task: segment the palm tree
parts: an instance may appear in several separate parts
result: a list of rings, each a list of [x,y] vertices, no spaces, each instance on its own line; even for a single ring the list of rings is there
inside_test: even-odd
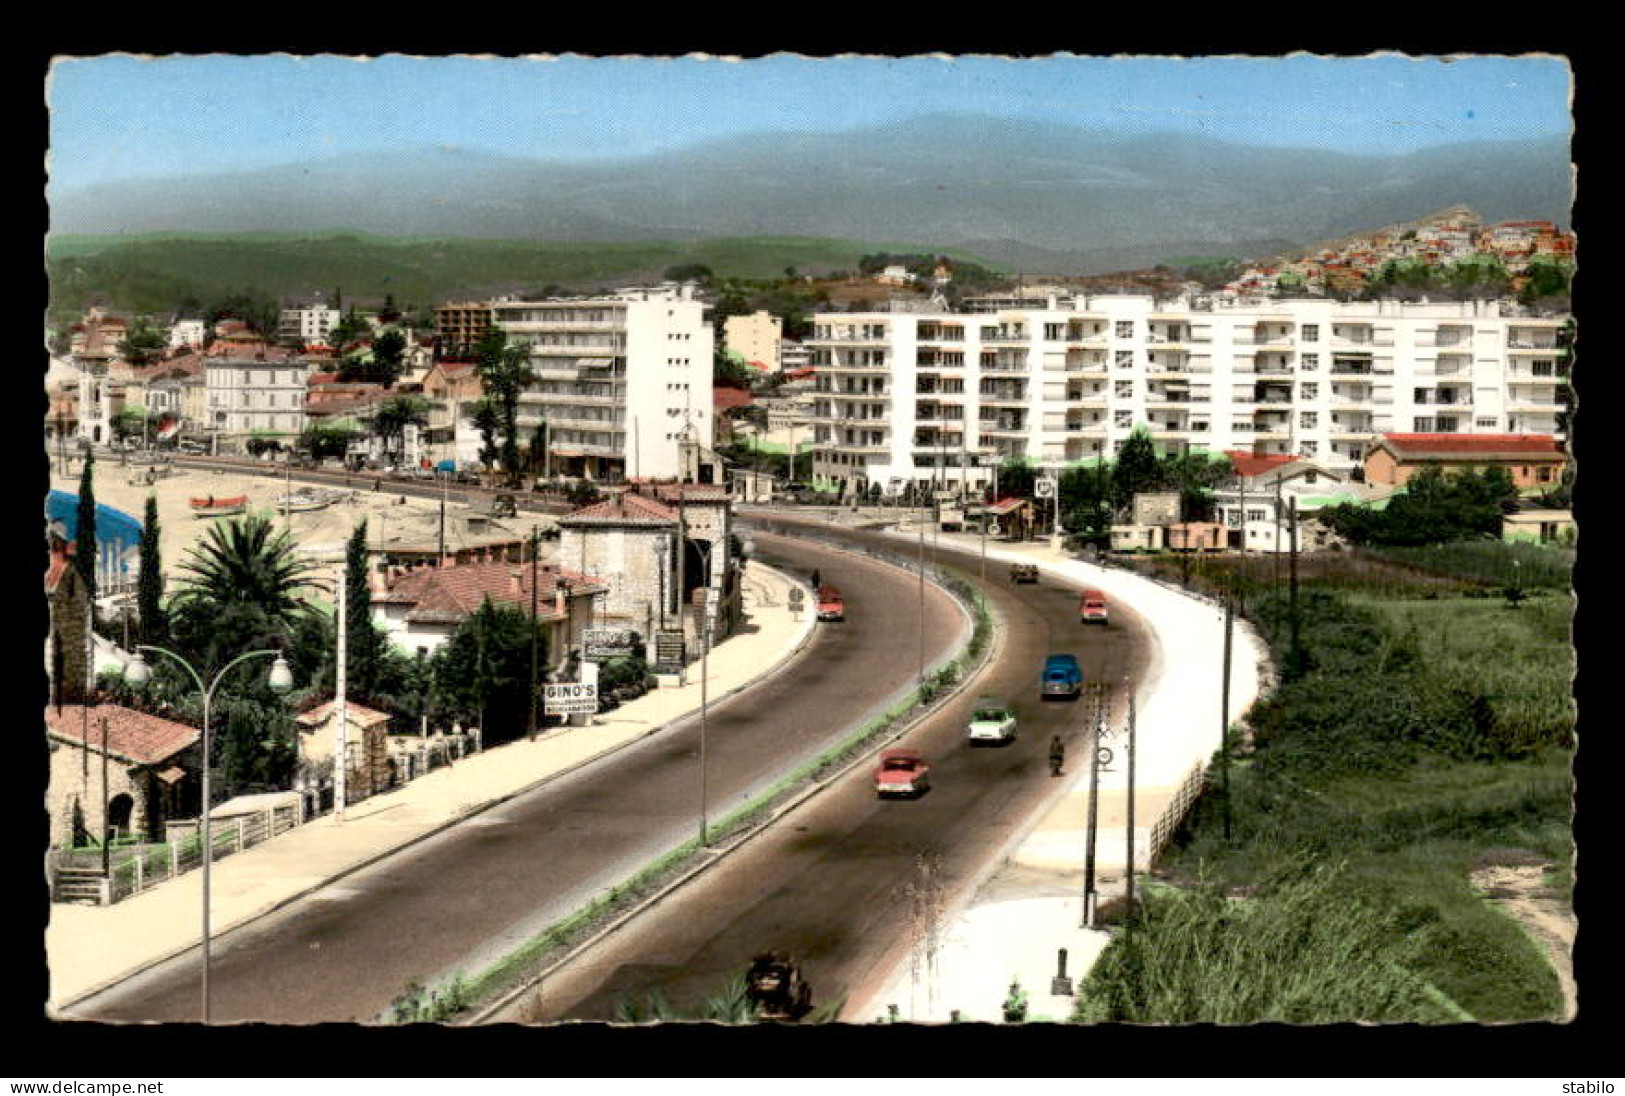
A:
[[[296,546],[285,530],[279,530],[270,518],[262,515],[251,515],[214,525],[203,543],[189,550],[189,557],[177,567],[183,573],[174,606],[191,616],[200,612],[219,617],[250,609],[262,614],[266,622],[280,629],[287,629],[305,608],[298,595],[303,590],[321,590],[325,586],[313,577],[318,566],[297,556]]]

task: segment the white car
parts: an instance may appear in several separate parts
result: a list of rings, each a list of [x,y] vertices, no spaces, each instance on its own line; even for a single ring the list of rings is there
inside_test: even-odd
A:
[[[1001,744],[1010,742],[1015,736],[1016,714],[1012,706],[1001,698],[985,696],[976,701],[967,730],[967,738],[971,743],[988,742]]]

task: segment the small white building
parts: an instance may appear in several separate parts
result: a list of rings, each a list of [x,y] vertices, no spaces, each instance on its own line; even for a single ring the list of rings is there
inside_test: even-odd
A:
[[[204,346],[207,337],[206,322],[201,319],[182,319],[177,321],[170,327],[169,338],[169,347],[176,349],[184,347],[198,349]]]

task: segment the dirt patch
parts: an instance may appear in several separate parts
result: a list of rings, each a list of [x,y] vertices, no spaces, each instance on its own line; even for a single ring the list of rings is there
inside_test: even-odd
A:
[[[1476,869],[1468,876],[1473,885],[1522,925],[1547,956],[1558,976],[1564,999],[1564,1020],[1572,1020],[1576,1014],[1576,991],[1573,973],[1572,950],[1577,924],[1572,908],[1544,883],[1546,863],[1491,863]],[[1524,860],[1520,857],[1498,857],[1493,859]]]

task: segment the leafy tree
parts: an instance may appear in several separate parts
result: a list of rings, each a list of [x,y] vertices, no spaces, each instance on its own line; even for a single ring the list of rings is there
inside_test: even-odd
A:
[[[531,650],[534,635],[542,664],[547,662],[546,634],[533,623],[528,613],[515,605],[494,603],[488,597],[440,650],[435,667],[436,688],[449,714],[481,726],[483,742],[490,744],[509,741],[524,734],[528,728],[531,693]]]
[[[727,349],[718,342],[714,353],[713,384],[718,387],[728,387],[749,390],[754,374],[737,351]]]
[[[417,395],[394,396],[381,402],[374,414],[372,420],[374,432],[383,440],[385,453],[399,453],[402,449],[406,428],[413,425],[421,427],[427,424],[429,405],[426,399]]]
[[[510,483],[516,483],[521,469],[520,448],[518,438],[518,402],[525,388],[535,381],[528,347],[521,345],[508,346],[504,332],[494,330],[481,341],[478,351],[479,367],[483,389],[487,398],[498,412],[498,427],[501,439],[499,457],[501,465],[508,474]]]
[[[1142,492],[1159,490],[1166,485],[1150,432],[1141,424],[1136,426],[1117,455],[1112,471],[1111,505],[1118,511],[1131,505],[1134,495]]]
[[[370,333],[370,326],[357,312],[353,304],[350,309],[330,331],[329,337],[334,347],[342,350],[347,346],[363,339]]]
[[[1423,545],[1499,536],[1502,517],[1516,504],[1517,490],[1509,474],[1502,468],[1448,474],[1437,468],[1427,468],[1407,481],[1404,491],[1391,497],[1383,511],[1347,503],[1318,512],[1322,522],[1354,544],[1401,545]]]
[[[118,350],[123,359],[134,365],[144,366],[162,357],[168,346],[167,335],[147,316],[138,316],[127,330],[126,338],[118,343]]]
[[[502,413],[495,401],[488,397],[483,397],[474,404],[470,420],[481,435],[480,461],[489,469],[495,466],[500,457],[498,436],[502,423]]]
[[[149,414],[146,408],[140,405],[126,405],[114,419],[112,425],[114,437],[120,439],[145,437]]]
[[[404,357],[406,346],[405,336],[397,329],[392,327],[382,332],[372,343],[371,374],[388,387],[395,383],[405,368]]]
[[[137,604],[141,641],[148,644],[161,644],[167,635],[167,626],[163,606],[164,581],[162,571],[158,506],[156,495],[149,494],[145,503],[143,530],[140,542],[140,569],[138,579]]]
[[[343,457],[348,453],[350,444],[361,433],[354,426],[341,423],[323,423],[309,426],[299,438],[298,447],[308,452],[313,458]]]
[[[1573,270],[1571,264],[1554,256],[1538,255],[1531,258],[1526,268],[1527,281],[1519,298],[1528,305],[1546,299],[1565,298],[1569,295]]]
[[[698,282],[704,284],[710,282],[713,276],[712,270],[706,265],[695,263],[675,265],[666,269],[663,275],[663,280],[677,282]]]

